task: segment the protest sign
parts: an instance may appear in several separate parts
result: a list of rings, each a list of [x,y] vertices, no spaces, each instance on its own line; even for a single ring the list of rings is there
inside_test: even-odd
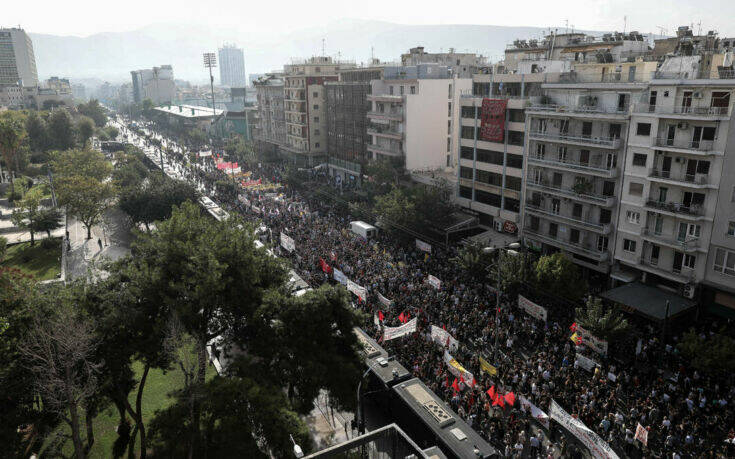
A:
[[[576,353],[575,359],[579,367],[584,369],[589,372],[595,371],[593,370],[598,364],[597,362],[579,353]]]
[[[380,303],[386,307],[391,307],[393,303],[393,301],[385,297],[380,293],[377,294]]]
[[[591,333],[580,326],[577,326],[576,332],[582,340],[582,344],[588,347],[597,353],[601,355],[606,356],[608,351],[608,345],[607,341],[598,338],[591,334]]]
[[[449,352],[445,350],[444,353],[444,361],[448,366],[449,371],[456,377],[464,379],[465,383],[469,386],[473,386],[474,377],[472,373],[465,369]]]
[[[286,250],[292,253],[295,249],[295,243],[293,239],[284,233],[282,231],[280,234],[280,243],[282,247]]]
[[[550,429],[550,420],[548,414],[547,414],[528,400],[524,396],[520,395],[519,399],[521,406],[524,411],[530,412],[531,416],[535,419],[548,430]]]
[[[429,253],[431,253],[432,246],[429,244],[425,242],[418,239],[416,239],[416,247],[420,250]]]
[[[335,280],[336,281],[340,283],[340,284],[347,285],[348,280],[346,276],[345,276],[343,272],[335,268],[333,271],[333,276]]]
[[[441,288],[441,282],[439,279],[432,275],[428,275],[427,282],[432,285],[432,286],[438,290]]]
[[[444,347],[448,347],[453,352],[457,350],[458,346],[458,341],[454,338],[445,330],[443,328],[432,325],[431,328],[431,339],[436,343]]]
[[[365,301],[366,295],[366,290],[364,287],[360,286],[347,278],[347,290],[351,292],[357,296],[360,300]]]
[[[589,450],[593,457],[600,459],[618,459],[617,455],[607,443],[578,419],[570,415],[559,405],[552,399],[550,407],[550,418],[554,420],[580,440]]]
[[[398,327],[384,327],[383,341],[387,341],[390,340],[413,333],[417,330],[417,318],[415,318]]]
[[[518,297],[518,306],[527,312],[528,314],[537,319],[545,321],[547,320],[547,310],[541,306],[531,301],[523,296],[519,294]]]
[[[497,374],[497,368],[488,362],[482,357],[479,357],[480,367],[482,371],[484,371],[492,376],[498,375]]]

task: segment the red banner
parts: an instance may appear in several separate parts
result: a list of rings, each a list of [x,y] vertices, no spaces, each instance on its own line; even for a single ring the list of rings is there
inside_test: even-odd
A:
[[[484,98],[482,104],[481,125],[479,138],[482,140],[496,142],[503,142],[504,138],[504,132],[505,116],[507,104],[507,100],[503,99],[492,99]]]

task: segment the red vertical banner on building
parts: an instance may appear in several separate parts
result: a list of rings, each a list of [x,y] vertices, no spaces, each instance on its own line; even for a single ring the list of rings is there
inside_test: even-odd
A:
[[[507,100],[503,99],[492,99],[484,98],[482,104],[481,125],[479,138],[486,141],[503,142],[504,138],[504,132],[505,116],[507,104]]]

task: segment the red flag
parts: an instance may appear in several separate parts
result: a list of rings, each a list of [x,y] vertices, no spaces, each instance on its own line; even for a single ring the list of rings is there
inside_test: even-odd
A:
[[[461,376],[460,374],[460,383],[465,383],[465,381],[462,374]]]
[[[446,326],[444,323],[442,326],[444,330],[445,332],[446,330]]]
[[[474,387],[478,384],[477,383],[475,379],[473,375],[472,383],[472,387]]]
[[[487,390],[487,393],[491,400],[495,400],[496,396],[496,392],[494,384],[490,389]]]
[[[515,402],[516,398],[514,393],[513,392],[509,392],[505,394],[504,398],[506,402],[507,402],[509,406],[513,406]]]
[[[410,318],[411,317],[410,312],[406,312],[405,318],[407,322]]]
[[[474,396],[473,394],[470,395],[469,406],[470,408],[474,405],[475,401]]]
[[[403,324],[405,324],[407,321],[407,319],[404,313],[405,312],[401,312],[401,313],[398,317],[399,321]]]
[[[493,400],[493,402],[492,406],[500,406],[501,408],[504,407],[504,398],[496,394],[496,396]]]
[[[455,392],[459,392],[460,390],[457,379],[455,378],[453,382],[451,387],[453,388]]]
[[[575,321],[570,327],[569,327],[571,331],[575,332],[577,329],[577,325]]]
[[[450,345],[450,338],[451,337],[447,336],[447,341],[446,339],[445,347],[447,347],[447,349]]]
[[[378,317],[380,322],[383,322],[384,320],[384,315],[382,311],[383,310],[379,310],[378,313]]]
[[[322,258],[319,259],[320,266],[323,272],[327,273],[327,274],[331,273],[332,269]]]

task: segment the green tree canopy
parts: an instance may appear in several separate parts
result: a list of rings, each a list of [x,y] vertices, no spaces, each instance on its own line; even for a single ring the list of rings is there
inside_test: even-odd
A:
[[[690,329],[683,337],[678,347],[683,357],[687,359],[693,367],[702,371],[713,372],[719,372],[729,376],[735,369],[735,340],[731,337],[727,335],[725,330],[721,330],[717,333],[712,334],[708,336],[704,335],[698,335],[694,329]]]
[[[152,174],[139,187],[128,187],[121,193],[118,205],[131,219],[135,224],[144,224],[147,229],[152,222],[165,220],[170,217],[173,208],[187,201],[196,201],[197,195],[196,190],[188,183],[157,174]]]
[[[587,284],[582,278],[579,269],[568,257],[561,253],[556,253],[551,255],[543,256],[538,260],[535,266],[535,274],[537,285],[547,292],[573,300],[580,300],[587,292]]]
[[[48,122],[48,130],[51,142],[51,147],[60,150],[66,150],[75,146],[75,128],[71,116],[67,110],[62,108],[54,110],[49,117]]]
[[[104,127],[107,123],[107,116],[104,107],[102,107],[97,99],[92,99],[85,103],[77,105],[77,110],[83,115],[92,119],[97,127]]]
[[[95,129],[94,122],[92,119],[86,116],[81,116],[77,121],[77,126],[76,130],[78,134],[81,146],[86,149],[87,143],[91,138],[94,134]]]
[[[584,308],[581,307],[576,309],[576,322],[597,337],[610,341],[620,338],[630,331],[630,325],[624,317],[622,313],[613,307],[604,308],[601,298],[594,298],[590,297],[587,302]]]

